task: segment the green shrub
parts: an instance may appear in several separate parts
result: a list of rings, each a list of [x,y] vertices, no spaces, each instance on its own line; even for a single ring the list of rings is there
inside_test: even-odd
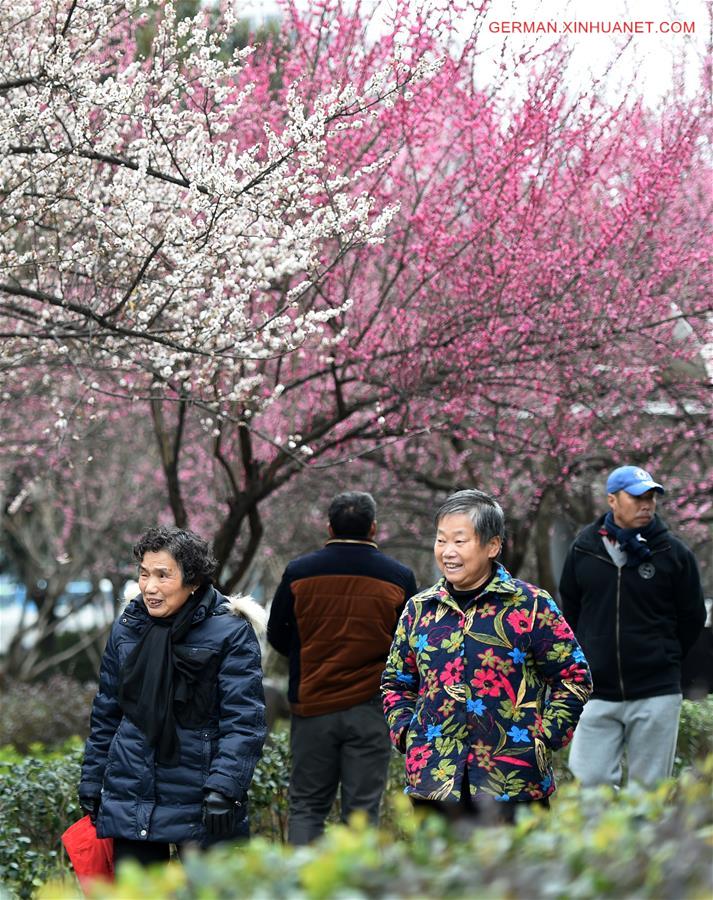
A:
[[[397,897],[474,895],[466,883],[466,873],[483,897],[532,896],[537,871],[556,886],[548,895],[554,898],[597,896],[622,896],[629,890],[637,896],[696,897],[694,886],[701,883],[702,835],[713,833],[710,792],[713,781],[713,757],[706,763],[702,777],[691,775],[695,762],[713,742],[713,699],[684,702],[678,751],[679,782],[647,794],[633,787],[619,793],[604,790],[587,795],[584,806],[581,792],[568,778],[564,759],[556,759],[560,788],[553,801],[552,814],[544,820],[526,818],[512,831],[479,832],[478,844],[491,849],[487,852],[449,838],[438,821],[415,826],[415,817],[403,793],[403,757],[394,754],[383,804],[381,834],[364,829],[354,832],[335,827],[339,817],[338,803],[330,816],[329,834],[319,846],[294,853],[281,846],[286,836],[289,769],[289,733],[286,728],[271,734],[251,788],[251,821],[254,840],[238,852],[229,848],[192,861],[159,877],[176,881],[176,898],[196,898],[203,868],[210,870],[201,900],[235,896],[235,884],[241,883],[240,895],[271,897],[321,897],[322,881],[315,871],[325,866],[324,884],[337,883],[350,897],[391,895]],[[59,835],[81,815],[75,801],[82,746],[72,748],[41,753],[33,746],[33,758],[23,759],[15,749],[0,748],[0,882],[14,897],[29,898],[40,882],[62,869],[69,874]],[[72,896],[71,874],[55,893],[57,899]],[[469,859],[478,859],[484,874],[472,875]],[[682,892],[667,894],[663,888],[680,882]],[[132,894],[127,883],[125,896],[154,896],[138,890]],[[644,892],[640,894],[632,873],[636,873]],[[497,865],[514,870],[503,877]],[[175,896],[167,889],[156,898]],[[526,875],[519,879],[520,866],[524,864]]]
[[[11,745],[21,752],[28,753],[32,745],[40,742],[46,746],[53,747],[60,745],[73,736],[87,737],[91,704],[96,690],[96,684],[82,684],[66,676],[57,674],[45,681],[32,683],[14,682],[4,689],[0,709],[0,746]]]
[[[256,768],[250,791],[250,811],[251,833],[282,842],[287,838],[287,799],[290,769],[289,732],[286,728],[270,733],[264,748],[262,756]]]
[[[69,875],[68,863],[61,842],[61,833],[82,815],[77,803],[77,788],[84,743],[75,739],[74,745],[47,751],[33,744],[33,757],[24,758],[12,747],[0,747],[0,833],[3,837],[0,847],[0,886],[18,898],[30,898],[39,885],[62,870]],[[251,820],[253,833],[278,842],[286,840],[287,804],[287,788],[289,777],[289,734],[284,730],[270,736],[257,769],[251,792]]]
[[[222,847],[205,854],[189,854],[182,865],[176,863],[148,873],[133,865],[123,866],[114,885],[97,885],[92,895],[97,900],[125,900],[129,897],[150,897],[156,900],[228,900],[236,897],[323,900],[330,898],[477,898],[484,900],[521,897],[559,900],[627,897],[688,900],[710,896],[713,886],[710,863],[710,838],[713,827],[713,810],[710,799],[713,782],[713,757],[698,771],[687,770],[677,782],[667,782],[651,793],[634,788],[618,792],[610,789],[582,792],[573,785],[564,786],[550,813],[526,809],[513,828],[476,829],[468,833],[452,830],[437,817],[424,817],[403,798],[397,802],[403,827],[400,839],[389,831],[368,828],[363,820],[354,821],[351,828],[333,824],[316,845],[295,849],[259,837],[243,847]],[[49,885],[39,893],[40,900],[68,900],[65,881],[57,887]]]
[[[682,706],[678,737],[676,760],[676,773],[682,768],[693,764],[695,760],[704,758],[713,752],[713,696],[708,695],[705,699],[693,701],[684,700]]]
[[[69,752],[40,759],[32,757],[16,762],[0,758],[0,834],[4,835],[0,847],[0,884],[13,895],[22,898],[29,898],[40,884],[68,866],[60,839],[63,831],[81,816],[76,799],[76,794],[82,750],[78,746]]]

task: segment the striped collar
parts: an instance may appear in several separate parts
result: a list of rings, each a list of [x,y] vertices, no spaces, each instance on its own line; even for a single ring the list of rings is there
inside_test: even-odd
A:
[[[365,539],[332,538],[326,542],[325,547],[334,544],[347,544],[366,545],[377,549],[378,547],[376,542]]]

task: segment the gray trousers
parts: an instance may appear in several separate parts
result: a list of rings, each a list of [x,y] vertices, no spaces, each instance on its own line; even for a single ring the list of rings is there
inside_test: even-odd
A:
[[[364,810],[373,824],[378,824],[380,800],[386,785],[391,748],[380,695],[366,702],[341,711],[312,717],[291,716],[291,741],[292,763],[289,791],[288,841],[294,845],[307,844],[323,833],[325,820],[331,809],[341,782],[341,819],[346,822],[353,811]]]
[[[574,734],[569,757],[569,768],[578,780],[586,787],[604,784],[619,785],[622,777],[622,758],[626,751],[628,778],[648,787],[672,775],[682,698],[682,694],[673,694],[632,701],[613,702],[593,699],[586,704]]]

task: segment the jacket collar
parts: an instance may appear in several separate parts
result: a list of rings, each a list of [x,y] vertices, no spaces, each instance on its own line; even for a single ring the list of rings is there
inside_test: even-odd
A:
[[[325,546],[328,546],[336,544],[366,545],[376,549],[378,547],[377,542],[366,539],[331,538],[326,542]]]
[[[512,576],[501,563],[497,563],[494,575],[481,591],[479,598],[489,594],[513,594],[517,592],[517,587]],[[445,575],[431,589],[433,598],[451,607],[460,611],[460,607],[447,590]]]

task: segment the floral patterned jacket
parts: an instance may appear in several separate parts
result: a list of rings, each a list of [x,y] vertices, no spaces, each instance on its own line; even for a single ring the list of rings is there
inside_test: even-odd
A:
[[[458,803],[466,765],[471,795],[488,795],[504,802],[544,798],[556,790],[550,760],[551,752],[568,744],[593,685],[585,656],[556,604],[547,592],[513,577],[499,564],[495,575],[464,613],[447,591],[445,578],[409,600],[399,621],[382,681],[383,703],[393,745],[406,753],[407,795]]]

